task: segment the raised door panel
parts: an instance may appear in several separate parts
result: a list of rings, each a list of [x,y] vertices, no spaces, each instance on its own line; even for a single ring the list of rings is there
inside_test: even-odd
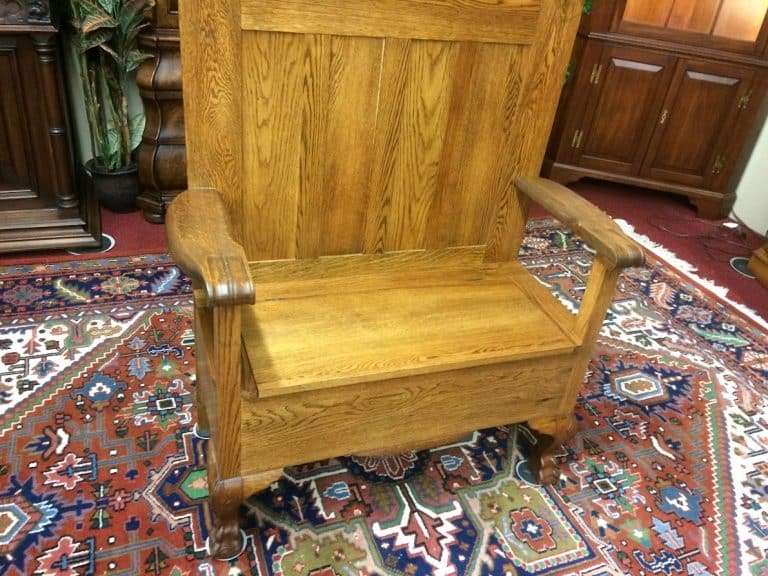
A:
[[[607,47],[597,68],[588,71],[592,87],[590,95],[593,104],[588,108],[584,123],[583,133],[575,136],[573,144],[576,149],[574,163],[586,168],[628,175],[638,174],[652,131],[652,124],[647,120],[655,117],[660,108],[671,74],[673,58],[663,54],[643,50],[617,47]]]
[[[723,170],[724,149],[740,110],[742,99],[747,94],[755,73],[751,70],[728,64],[681,60],[678,66],[651,142],[642,173],[644,177],[706,189],[712,180]]]
[[[34,196],[34,174],[27,159],[32,157],[28,132],[25,128],[27,116],[23,90],[21,81],[19,55],[16,38],[0,38],[0,77],[9,81],[3,83],[4,88],[0,92],[0,202]]]

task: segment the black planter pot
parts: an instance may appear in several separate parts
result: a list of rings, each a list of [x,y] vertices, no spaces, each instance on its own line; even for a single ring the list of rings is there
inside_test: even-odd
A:
[[[106,208],[114,212],[130,212],[136,209],[136,199],[140,192],[138,176],[138,168],[136,164],[117,171],[107,171],[92,159],[86,163],[86,168],[91,175],[92,184],[94,193],[99,202]]]

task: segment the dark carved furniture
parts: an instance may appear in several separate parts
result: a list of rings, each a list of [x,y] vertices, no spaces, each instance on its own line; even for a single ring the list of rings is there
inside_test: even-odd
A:
[[[573,75],[563,92],[543,174],[565,184],[586,176],[645,187],[687,196],[703,217],[715,218],[727,216],[735,199],[735,190],[765,115],[768,80],[768,0],[603,0],[593,3],[590,15],[584,15],[571,63]]]
[[[143,190],[137,201],[148,221],[158,223],[163,222],[166,207],[186,186],[186,164],[181,70],[178,27],[178,0],[158,0],[152,14],[151,26],[140,37],[140,46],[155,57],[144,62],[137,73],[137,82],[146,115],[146,123],[138,155],[139,179]]]
[[[211,553],[223,559],[238,554],[243,543],[237,511],[243,499],[275,482],[283,467],[344,454],[388,453],[437,445],[482,427],[525,421],[540,435],[530,460],[533,473],[544,483],[556,480],[555,448],[574,431],[573,410],[591,352],[622,267],[642,264],[642,252],[604,213],[560,185],[538,177],[581,7],[581,1],[387,0],[365,3],[342,0],[222,0],[182,4],[181,25],[189,188],[168,207],[168,240],[176,262],[194,279],[199,427],[208,431],[209,500],[216,520],[209,533]],[[532,199],[593,245],[597,253],[579,313],[573,316],[516,260]]]
[[[47,1],[0,0],[0,253],[36,249],[93,246],[98,244],[100,235],[100,220],[95,204],[75,183],[74,164],[69,131],[67,101],[64,90],[58,32],[53,22]]]

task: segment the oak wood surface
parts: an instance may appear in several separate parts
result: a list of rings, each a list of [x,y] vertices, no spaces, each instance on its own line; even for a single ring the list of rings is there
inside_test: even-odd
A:
[[[180,36],[192,39],[181,43],[183,78],[187,173],[187,185],[190,189],[213,188],[220,192],[230,214],[235,215],[240,211],[240,199],[242,176],[242,142],[239,136],[242,124],[241,61],[239,18],[239,0],[218,0],[210,3],[185,2],[179,13]],[[241,239],[242,223],[239,218],[232,218],[231,233],[235,239]]]
[[[533,419],[557,442],[564,437],[588,357],[621,267],[642,263],[641,253],[606,216],[560,187],[537,179],[582,4],[576,0],[372,0],[366,4],[333,0],[228,0],[217,3],[185,3],[180,12],[190,188],[173,202],[168,215],[169,244],[179,264],[193,276],[200,347],[204,347],[200,391],[210,426],[211,503],[214,513],[211,549],[222,558],[241,546],[235,504],[251,489],[263,489],[281,467],[352,452],[369,453],[427,446],[482,427]],[[516,260],[532,198],[598,248],[596,272],[577,316],[566,311]],[[538,457],[551,469],[551,441]]]
[[[517,187],[571,230],[577,233],[592,246],[615,267],[641,266],[644,262],[644,255],[638,244],[626,236],[611,218],[588,201],[558,183],[542,178],[518,178]]]
[[[575,345],[557,324],[518,287],[515,278],[529,274],[520,266],[511,265],[486,269],[475,267],[448,269],[413,268],[396,272],[256,283],[257,302],[244,311],[243,339],[260,397],[265,397],[321,388],[508,361],[572,351]]]
[[[273,466],[285,466],[344,454],[365,453],[386,453],[393,446],[404,449],[432,445],[452,435],[470,432],[482,427],[554,415],[558,409],[563,386],[571,370],[571,358],[566,355],[550,357],[546,362],[536,359],[431,373],[409,377],[311,390],[287,396],[276,396],[254,400],[244,397],[242,403],[241,461],[245,474],[256,473]]]
[[[492,229],[488,237],[486,257],[493,260],[509,260],[516,257],[524,232],[530,200],[515,189],[514,181],[518,176],[538,176],[556,110],[571,47],[573,43],[573,34],[582,11],[580,2],[544,2],[536,38],[525,58],[512,64],[507,75],[505,90],[507,97],[500,105],[504,112],[505,138],[499,140],[496,154],[503,159],[500,170],[494,167],[496,181],[493,199]]]
[[[485,0],[402,0],[398,2],[371,0],[365,3],[342,0],[242,0],[242,25],[244,30],[265,30],[304,34],[341,35],[363,37],[385,37],[507,43],[530,43],[536,34],[541,0],[500,0],[492,3]]]
[[[169,208],[167,218],[167,231],[169,248],[180,266],[203,288],[207,305],[253,303],[253,286],[243,248],[232,238],[230,220],[221,195],[214,189],[190,189],[178,197]]]

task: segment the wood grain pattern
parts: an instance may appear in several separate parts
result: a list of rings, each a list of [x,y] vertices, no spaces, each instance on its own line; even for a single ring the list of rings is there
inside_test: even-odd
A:
[[[495,227],[506,226],[504,212],[519,203],[521,218],[527,208],[526,200],[509,190],[511,174],[520,173],[520,140],[531,137],[518,125],[522,114],[526,122],[539,123],[540,109],[530,105],[527,90],[539,90],[539,85],[523,83],[534,54],[529,47],[394,39],[349,38],[247,31],[242,38],[245,62],[243,85],[246,99],[257,103],[244,109],[244,176],[252,188],[243,200],[246,252],[251,260],[315,257],[321,255],[484,244]]]
[[[241,320],[241,306],[221,306],[213,309],[212,344],[213,356],[210,361],[218,398],[217,431],[216,444],[218,448],[218,477],[224,479],[238,476],[241,468],[239,445],[240,439],[241,411],[240,376]]]
[[[301,258],[332,254],[361,253],[364,229],[377,103],[370,95],[377,93],[379,78],[378,67],[369,65],[380,61],[384,42],[377,39],[356,39],[341,37],[329,38],[330,48],[328,69],[324,70],[328,77],[324,83],[327,90],[322,96],[326,101],[317,103],[318,107],[325,106],[325,114],[316,116],[322,123],[315,126],[307,138],[321,132],[324,146],[318,151],[324,159],[323,171],[317,174],[315,182],[305,184],[312,192],[299,202],[298,241],[297,255]],[[348,162],[348,151],[354,151],[357,162]]]
[[[379,74],[377,68],[383,41],[372,39],[354,39],[267,33],[245,33],[243,39],[243,49],[248,63],[243,78],[245,97],[256,104],[244,110],[244,177],[254,185],[241,206],[251,224],[245,232],[245,247],[251,259],[276,259],[356,252],[361,250],[373,134]],[[350,154],[358,161],[350,162]]]
[[[564,388],[557,414],[562,417],[571,414],[584,380],[586,371],[591,359],[593,349],[618,282],[621,270],[615,267],[603,257],[598,254],[593,263],[573,330],[575,337],[579,339],[582,345],[572,359],[572,369],[570,377]]]
[[[244,231],[244,243],[249,259],[292,258],[296,257],[296,231],[300,178],[301,139],[304,62],[310,39],[296,35],[261,33],[243,35],[243,59],[249,64],[243,68],[243,98],[254,105],[245,107],[242,127],[244,154],[243,177],[249,184],[249,193],[243,196],[241,209],[249,224]]]
[[[548,315],[532,303],[515,282],[516,276],[528,274],[522,267],[489,268],[471,267],[453,270],[413,267],[392,272],[344,276],[257,283],[257,303],[246,309],[243,321],[243,339],[258,388],[259,398],[321,388],[522,359],[572,351],[575,345]]]
[[[436,189],[438,168],[442,152],[450,102],[450,75],[455,64],[458,47],[444,42],[419,42],[391,41],[385,48],[380,94],[381,124],[377,131],[373,162],[372,188],[365,242],[365,252],[414,249],[423,247],[427,223]]]
[[[180,195],[170,206],[167,215],[167,231],[169,247],[176,261],[196,282],[199,287],[197,296],[205,305],[252,303],[254,296],[252,283],[245,254],[242,248],[232,237],[232,227],[221,195],[214,189],[190,189]]]
[[[561,185],[543,178],[517,178],[516,183],[518,188],[571,230],[577,233],[614,267],[640,266],[644,264],[644,254],[639,245],[624,234],[619,227],[611,218],[588,201]]]
[[[238,0],[223,0],[215,2],[186,2],[179,16],[180,33],[188,38],[206,38],[205,42],[181,42],[182,55],[187,166],[187,183],[189,188],[213,188],[221,193],[229,213],[233,216],[240,211],[242,174],[242,143],[239,137],[242,125],[241,70],[241,59]],[[232,220],[232,235],[239,240],[242,236],[242,222],[238,217]]]
[[[568,357],[552,357],[544,364],[537,359],[468,369],[440,372],[407,378],[358,384],[340,388],[331,387],[291,395],[290,402],[284,397],[260,398],[255,402],[243,401],[242,438],[243,451],[241,457],[244,470],[258,472],[273,466],[284,466],[351,453],[385,453],[392,445],[403,448],[434,445],[452,434],[469,432],[485,426],[512,422],[550,415],[558,408],[562,385],[571,370]]]
[[[432,210],[428,221],[425,245],[429,248],[485,244],[492,223],[495,176],[508,161],[498,151],[504,140],[505,114],[510,112],[502,105],[510,95],[504,82],[499,82],[499,73],[519,64],[526,51],[525,47],[496,44],[479,45],[467,43],[460,45],[457,62],[451,73],[451,107],[445,138],[444,152],[441,158]]]
[[[352,254],[305,259],[264,261],[251,262],[249,265],[252,277],[257,283],[284,282],[367,275],[376,275],[427,270],[441,270],[447,274],[472,267],[479,268],[482,263],[484,254],[484,245],[451,248],[440,250],[420,250],[393,252],[382,254]]]
[[[535,42],[527,50],[526,57],[515,67],[509,67],[505,81],[513,88],[520,87],[516,103],[513,97],[517,92],[512,92],[508,100],[505,130],[508,135],[498,153],[506,158],[509,168],[500,174],[497,189],[500,195],[497,199],[493,228],[488,238],[487,258],[494,260],[509,260],[515,257],[522,238],[528,207],[528,199],[516,191],[514,181],[518,176],[536,176],[540,171],[550,129],[553,121],[574,35],[579,23],[581,12],[581,2],[543,2],[540,24]]]
[[[345,0],[242,0],[242,25],[245,30],[262,30],[304,34],[311,33],[365,37],[384,37],[530,44],[536,33],[540,0],[418,0],[352,2]]]
[[[242,29],[236,0],[224,6],[189,6],[181,43],[193,64],[183,70],[194,92],[192,144],[202,163],[191,170],[197,180],[233,186],[216,192],[187,191],[174,203],[169,221],[171,248],[194,279],[200,341],[210,382],[201,387],[214,437],[209,445],[211,501],[217,519],[211,532],[211,550],[222,557],[240,545],[236,510],[239,499],[275,478],[280,467],[352,452],[370,453],[426,446],[478,428],[532,419],[551,437],[539,458],[551,481],[551,450],[567,426],[591,349],[621,267],[642,261],[636,246],[625,239],[608,218],[555,185],[532,179],[538,172],[580,6],[578,0],[372,0],[368,2],[243,0]],[[515,260],[531,195],[597,247],[599,256],[579,315],[568,314]],[[508,16],[537,14],[528,45],[521,30],[531,23],[508,21]],[[484,39],[494,29],[505,30],[498,43],[467,42],[463,34]],[[219,41],[225,56],[238,52],[214,74],[208,70],[209,60],[219,66]],[[229,209],[241,235],[218,223]],[[227,28],[205,35],[206,26]],[[234,96],[233,110],[223,110]],[[226,136],[209,132],[226,128]]]

